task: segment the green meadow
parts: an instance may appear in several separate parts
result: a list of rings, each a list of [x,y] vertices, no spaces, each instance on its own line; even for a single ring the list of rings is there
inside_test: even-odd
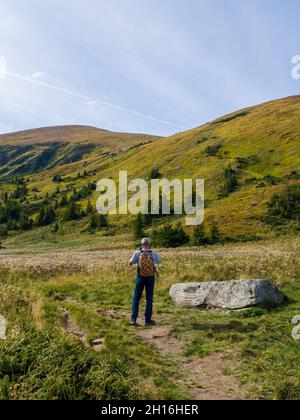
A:
[[[142,399],[213,398],[300,399],[300,381],[299,372],[300,342],[292,339],[292,318],[299,314],[300,290],[299,238],[290,237],[269,242],[222,245],[200,248],[161,249],[163,261],[156,287],[155,314],[159,326],[153,330],[140,327],[133,331],[129,326],[131,297],[135,272],[125,265],[131,254],[131,249],[115,250],[69,249],[19,251],[13,251],[11,268],[1,269],[1,288],[0,313],[6,317],[8,324],[7,339],[0,342],[1,399]],[[181,308],[171,303],[168,293],[170,286],[175,282],[261,278],[271,278],[286,295],[285,303],[279,308],[255,308],[234,312]],[[66,264],[52,267],[53,259],[65,260]],[[23,267],[25,259],[34,259],[34,265]],[[98,338],[102,346],[98,350],[92,343]]]
[[[300,133],[300,97],[291,97],[243,110],[189,131],[166,138],[105,132],[91,127],[61,127],[0,136],[0,313],[7,321],[6,340],[0,340],[0,399],[245,399],[300,399],[300,341],[292,338],[292,319],[300,313],[300,241],[299,237]],[[153,177],[173,179],[200,178],[205,180],[206,198],[204,237],[195,237],[194,229],[184,225],[184,217],[171,215],[139,221],[133,216],[110,216],[106,219],[99,218],[94,208],[97,198],[96,183],[102,178],[118,179],[118,172],[127,169],[130,179],[142,178],[150,182]],[[286,296],[280,308],[260,307],[237,311],[222,311],[215,308],[194,309],[175,306],[169,298],[169,287],[178,282],[216,281],[234,279],[268,279],[274,282]],[[130,308],[136,270],[127,266],[141,233],[151,236],[163,259],[155,293],[155,318],[158,324],[155,328],[129,328]],[[178,235],[177,247],[166,246],[167,240],[162,231],[166,226]]]

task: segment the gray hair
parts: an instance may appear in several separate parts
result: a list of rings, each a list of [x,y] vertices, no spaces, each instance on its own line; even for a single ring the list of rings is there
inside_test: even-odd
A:
[[[151,239],[149,238],[143,238],[141,242],[142,245],[151,245],[152,243]]]

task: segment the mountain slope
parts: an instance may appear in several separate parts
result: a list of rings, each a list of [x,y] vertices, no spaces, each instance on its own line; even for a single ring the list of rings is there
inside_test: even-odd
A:
[[[289,185],[300,183],[300,96],[278,100],[242,110],[218,119],[195,129],[166,138],[156,139],[126,135],[133,141],[126,149],[113,142],[113,151],[111,145],[91,146],[91,141],[76,142],[75,146],[92,147],[74,160],[66,160],[70,153],[62,148],[71,146],[52,143],[54,157],[50,156],[42,174],[32,174],[30,188],[40,192],[29,195],[29,200],[41,200],[47,194],[54,194],[58,186],[52,181],[55,174],[64,177],[60,187],[63,194],[74,189],[81,189],[89,182],[110,177],[117,180],[119,170],[127,170],[130,178],[140,178],[149,179],[151,170],[155,165],[163,177],[170,179],[179,178],[204,178],[206,183],[206,222],[208,226],[214,218],[218,221],[222,232],[228,237],[265,236],[273,232],[262,220],[268,202],[275,193],[284,189]],[[120,227],[128,223],[128,218],[116,217],[112,223]],[[88,174],[84,179],[76,177],[77,173],[83,170]],[[79,231],[88,221],[84,219],[77,222]],[[25,149],[20,158],[24,158],[33,151]],[[95,191],[90,197],[94,204],[98,196]],[[85,207],[87,199],[79,200],[79,204]],[[21,147],[34,147],[31,143]],[[144,140],[148,141],[146,145],[139,144]],[[7,156],[7,152],[1,155],[4,160]],[[105,138],[106,132],[101,132]],[[123,139],[121,134],[117,139]],[[2,167],[7,168],[6,162]]]
[[[99,154],[109,153],[124,150],[139,144],[154,141],[156,137],[140,134],[117,133],[86,126],[63,126],[59,127],[51,127],[31,130],[10,134],[0,135],[0,175],[6,176],[23,175],[38,172],[58,166],[83,160],[87,154],[88,155],[94,151]]]
[[[153,166],[157,166],[162,176],[169,178],[198,178],[205,179],[207,204],[206,217],[209,223],[215,217],[219,221],[224,233],[230,236],[265,234],[269,229],[259,218],[266,212],[266,206],[273,194],[284,189],[288,184],[300,183],[300,95],[270,102],[234,113],[197,128],[145,146],[134,152],[128,152],[110,167],[105,165],[97,169],[105,175],[113,177],[120,170],[127,168],[131,177],[147,178]],[[238,184],[237,188],[228,194],[223,195],[226,184],[226,172],[229,167],[233,172]]]

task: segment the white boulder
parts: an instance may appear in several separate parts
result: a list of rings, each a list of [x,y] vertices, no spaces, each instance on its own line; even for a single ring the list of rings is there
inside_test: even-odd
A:
[[[184,306],[191,307],[202,307],[211,306],[219,308],[235,310],[265,304],[278,305],[282,303],[284,299],[284,295],[279,290],[273,283],[267,280],[246,280],[240,281],[234,280],[232,281],[222,281],[195,283],[174,284],[170,290],[170,295],[174,303]]]

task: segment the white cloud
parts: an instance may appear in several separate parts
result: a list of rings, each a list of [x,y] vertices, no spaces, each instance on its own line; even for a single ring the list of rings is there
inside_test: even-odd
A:
[[[4,56],[0,56],[0,79],[5,79],[6,77],[6,60]]]
[[[46,75],[46,73],[44,72],[34,72],[31,77],[33,79],[43,79]]]
[[[93,100],[85,102],[86,105],[92,107],[96,106],[100,103],[96,100]]]

